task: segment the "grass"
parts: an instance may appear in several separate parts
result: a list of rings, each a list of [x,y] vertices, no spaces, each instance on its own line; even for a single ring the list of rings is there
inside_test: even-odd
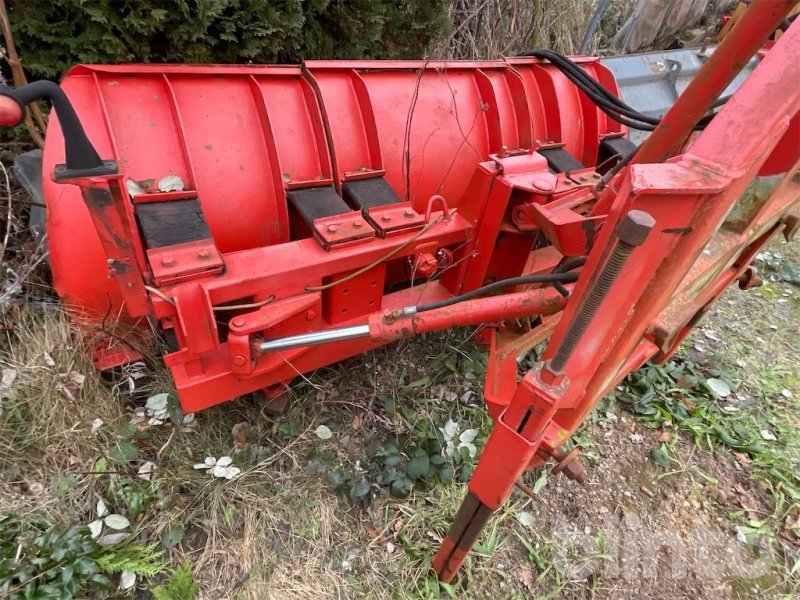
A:
[[[16,516],[31,533],[49,525],[63,531],[95,520],[97,500],[131,521],[127,542],[145,548],[154,543],[168,571],[140,575],[136,583],[163,598],[263,598],[620,597],[630,582],[614,574],[617,547],[606,517],[621,510],[659,518],[658,527],[694,527],[694,513],[711,522],[744,555],[770,555],[772,563],[767,579],[726,579],[728,595],[789,597],[798,590],[797,523],[800,501],[797,471],[800,436],[795,407],[798,398],[796,292],[784,297],[789,286],[775,281],[762,291],[730,291],[676,358],[664,367],[649,367],[628,378],[573,438],[592,464],[589,488],[538,473],[526,476],[542,498],[536,503],[517,491],[480,538],[460,581],[448,587],[429,575],[430,562],[463,497],[463,483],[474,461],[466,447],[447,455],[441,429],[452,419],[461,431],[476,429],[474,443],[481,448],[491,427],[479,397],[486,359],[463,331],[405,342],[321,370],[294,387],[288,413],[275,420],[246,398],[207,410],[186,426],[177,410],[163,426],[132,425],[132,408],[91,370],[71,340],[64,315],[52,304],[27,306],[7,336],[1,367],[15,371],[16,379],[3,396],[0,432],[0,513]],[[230,456],[243,474],[233,481],[217,480],[192,466],[207,457]],[[671,597],[688,589],[658,587],[634,588],[641,597]],[[723,379],[733,390],[724,400],[715,396],[707,379]],[[151,392],[170,392],[165,372],[152,373]],[[147,461],[156,464],[152,481],[139,477],[139,470]],[[410,479],[410,493],[393,494],[393,481]],[[671,523],[682,502],[692,503],[683,522]],[[97,554],[108,565],[121,549],[114,546]],[[329,440],[316,435],[320,424],[331,430]],[[119,571],[105,574],[116,587]],[[452,465],[452,477],[442,473],[442,465]],[[700,591],[698,597],[724,597]]]

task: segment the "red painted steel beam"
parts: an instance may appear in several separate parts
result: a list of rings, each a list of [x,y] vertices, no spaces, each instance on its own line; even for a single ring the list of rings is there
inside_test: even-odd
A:
[[[655,130],[643,143],[632,162],[637,163],[652,163],[664,161],[677,153],[701,118],[710,110],[715,102],[756,52],[762,47],[796,3],[796,0],[753,0],[742,18],[725,38],[663,118]]]

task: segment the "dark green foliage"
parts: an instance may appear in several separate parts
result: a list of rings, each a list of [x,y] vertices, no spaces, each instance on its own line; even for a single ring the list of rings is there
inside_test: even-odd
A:
[[[386,489],[392,498],[407,498],[414,487],[437,482],[450,483],[455,479],[464,482],[470,479],[475,459],[465,450],[455,452],[452,457],[447,457],[436,432],[422,432],[422,438],[406,444],[399,445],[393,441],[386,441],[373,457],[365,457],[358,461],[356,468],[341,466],[328,472],[325,478],[343,497],[352,503],[369,506],[381,488]],[[318,457],[312,460],[311,471],[325,472],[324,460]]]
[[[120,546],[100,546],[91,537],[88,526],[74,525],[65,530],[41,524],[29,518],[23,520],[12,515],[0,518],[0,597],[9,599],[66,600],[84,596],[90,590],[108,590],[116,587],[105,574],[129,571],[144,577],[153,577],[167,569],[156,543],[146,547],[136,543],[124,544]]]
[[[194,63],[295,62],[308,58],[421,58],[427,47],[438,40],[449,29],[448,2],[440,0],[157,0],[150,2],[99,0],[9,0],[9,14],[17,48],[30,77],[59,77],[71,65],[79,63],[170,62]]]
[[[7,516],[0,519],[0,587],[0,593],[12,599],[34,598],[45,600],[61,600],[75,597],[88,588],[110,589],[113,585],[102,573],[95,557],[98,547],[91,538],[87,526],[76,525],[64,531],[59,531],[52,527],[37,531],[35,526],[27,525],[13,517]]]

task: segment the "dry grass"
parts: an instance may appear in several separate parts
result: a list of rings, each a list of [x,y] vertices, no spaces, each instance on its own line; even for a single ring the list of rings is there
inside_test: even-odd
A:
[[[450,6],[451,35],[434,48],[433,55],[461,59],[495,59],[504,56],[512,56],[533,48],[547,48],[568,54],[576,53],[596,7],[596,3],[577,0],[563,0],[548,2],[537,0],[456,0]],[[605,47],[632,10],[637,0],[612,0],[595,35],[591,49]]]
[[[65,505],[49,496],[64,473],[88,471],[95,460],[106,451],[111,440],[107,433],[90,434],[92,422],[96,417],[110,423],[121,417],[121,407],[84,357],[73,345],[63,313],[51,306],[35,319],[21,319],[9,335],[7,350],[2,359],[2,368],[16,371],[16,378],[11,395],[2,400],[3,417],[0,421],[0,471],[3,477],[0,495],[3,511],[43,509],[54,522],[67,520],[82,510],[80,490],[65,497]],[[42,504],[38,500],[40,495],[46,500]]]

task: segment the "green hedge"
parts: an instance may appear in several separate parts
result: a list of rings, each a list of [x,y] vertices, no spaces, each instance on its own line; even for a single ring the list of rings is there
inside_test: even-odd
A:
[[[310,58],[421,58],[427,47],[445,35],[449,27],[448,0],[153,0],[9,0],[9,15],[17,48],[29,77],[57,78],[72,65],[78,63],[169,62],[194,63],[271,63],[280,62],[291,63]]]

